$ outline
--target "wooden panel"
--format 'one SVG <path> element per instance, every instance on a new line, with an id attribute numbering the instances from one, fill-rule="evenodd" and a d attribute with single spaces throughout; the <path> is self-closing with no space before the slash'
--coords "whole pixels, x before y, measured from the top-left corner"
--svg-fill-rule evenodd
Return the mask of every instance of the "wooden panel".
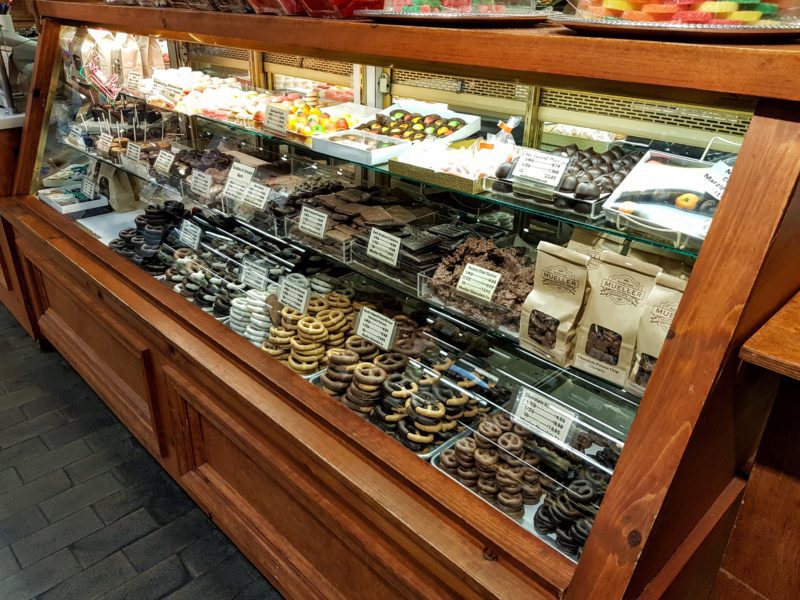
<path id="1" fill-rule="evenodd" d="M 746 361 L 774 372 L 782 374 L 795 379 L 800 379 L 800 317 L 800 294 L 798 294 L 789 302 L 745 343 L 740 352 L 740 357 Z"/>
<path id="2" fill-rule="evenodd" d="M 737 46 L 714 44 L 673 43 L 577 36 L 558 26 L 545 26 L 532 29 L 470 29 L 397 26 L 364 22 L 255 15 L 226 14 L 224 20 L 211 12 L 114 6 L 92 3 L 43 0 L 38 3 L 41 15 L 141 33 L 159 33 L 197 42 L 290 53 L 385 66 L 449 71 L 498 79 L 507 78 L 553 84 L 568 77 L 586 84 L 590 78 L 598 78 L 590 83 L 595 90 L 603 84 L 601 80 L 724 92 L 800 100 L 800 80 L 788 75 L 800 71 L 800 47 L 786 44 Z"/>
<path id="3" fill-rule="evenodd" d="M 657 368 L 645 394 L 569 591 L 571 598 L 619 598 L 625 593 L 635 598 L 661 568 L 729 483 L 736 471 L 750 459 L 768 410 L 770 394 L 759 390 L 758 380 L 746 375 L 748 397 L 734 396 L 738 347 L 800 288 L 800 272 L 796 267 L 798 232 L 800 228 L 800 155 L 795 150 L 800 134 L 800 105 L 779 106 L 762 102 L 754 117 L 672 327 L 672 336 L 666 341 Z"/>
<path id="4" fill-rule="evenodd" d="M 800 381 L 784 379 L 766 428 L 750 477 L 733 534 L 730 539 L 712 597 L 718 600 L 749 597 L 745 591 L 738 595 L 730 595 L 730 588 L 751 591 L 759 597 L 774 600 L 795 600 L 800 586 L 800 570 L 797 565 L 800 551 L 800 454 L 797 450 L 797 428 L 800 421 Z M 743 585 L 734 585 L 729 579 L 733 579 Z"/>
<path id="5" fill-rule="evenodd" d="M 14 231 L 9 222 L 2 217 L 2 206 L 0 206 L 0 302 L 7 308 L 29 335 L 38 339 L 39 335 L 38 329 L 30 318 L 29 297 L 25 290 L 22 274 L 17 272 L 19 266 L 14 239 Z"/>
<path id="6" fill-rule="evenodd" d="M 21 140 L 22 127 L 10 129 L 0 129 L 0 165 L 2 165 L 2 169 L 0 169 L 0 196 L 8 196 L 13 192 L 14 177 Z"/>

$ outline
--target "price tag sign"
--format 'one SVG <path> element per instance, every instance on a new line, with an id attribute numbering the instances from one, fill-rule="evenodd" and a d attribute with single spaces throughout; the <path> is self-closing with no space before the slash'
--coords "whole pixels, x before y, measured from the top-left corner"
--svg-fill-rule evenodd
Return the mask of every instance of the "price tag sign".
<path id="1" fill-rule="evenodd" d="M 228 181 L 232 180 L 238 183 L 245 184 L 249 184 L 255 171 L 254 167 L 247 166 L 240 163 L 233 163 L 228 176 Z"/>
<path id="2" fill-rule="evenodd" d="M 239 182 L 231 178 L 229 178 L 226 182 L 222 193 L 224 197 L 236 201 L 241 201 L 243 200 L 248 189 L 248 184 L 246 183 Z"/>
<path id="3" fill-rule="evenodd" d="M 253 288 L 261 291 L 265 291 L 269 285 L 268 270 L 267 266 L 259 264 L 254 260 L 246 260 L 243 265 L 240 277 L 241 281 L 247 285 Z"/>
<path id="4" fill-rule="evenodd" d="M 569 163 L 570 159 L 566 157 L 557 156 L 541 151 L 530 149 L 524 149 L 520 155 L 516 166 L 513 173 L 515 177 L 527 178 L 550 187 L 555 187 L 559 185 Z"/>
<path id="5" fill-rule="evenodd" d="M 263 210 L 270 198 L 271 193 L 271 189 L 261 184 L 252 182 L 249 186 L 244 196 L 243 202 L 251 205 L 260 210 Z"/>
<path id="6" fill-rule="evenodd" d="M 138 162 L 141 157 L 141 147 L 137 144 L 129 141 L 126 151 L 126 157 L 134 162 Z"/>
<path id="7" fill-rule="evenodd" d="M 367 255 L 377 260 L 392 266 L 397 266 L 398 259 L 401 247 L 402 241 L 400 237 L 389 234 L 374 227 L 371 230 L 367 247 Z"/>
<path id="8" fill-rule="evenodd" d="M 303 232 L 309 235 L 319 238 L 323 238 L 326 230 L 328 217 L 327 213 L 304 206 L 303 205 L 298 224 L 298 228 Z"/>
<path id="9" fill-rule="evenodd" d="M 70 125 L 70 132 L 76 143 L 79 147 L 84 148 L 86 147 L 85 141 L 83 137 L 83 132 L 80 126 L 76 124 Z"/>
<path id="10" fill-rule="evenodd" d="M 311 293 L 310 287 L 299 284 L 293 280 L 284 279 L 278 297 L 280 303 L 287 306 L 300 313 L 306 313 Z"/>
<path id="11" fill-rule="evenodd" d="M 169 171 L 175 159 L 175 155 L 171 153 L 164 150 L 161 150 L 157 156 L 154 166 L 155 166 L 155 170 L 165 176 L 169 176 Z"/>
<path id="12" fill-rule="evenodd" d="M 137 71 L 131 71 L 128 75 L 125 85 L 126 89 L 133 92 L 138 92 L 140 82 L 142 78 L 142 74 Z"/>
<path id="13" fill-rule="evenodd" d="M 725 189 L 732 170 L 732 167 L 719 160 L 704 175 L 705 184 L 706 188 L 706 192 L 719 201 Z"/>
<path id="14" fill-rule="evenodd" d="M 490 303 L 501 277 L 500 273 L 486 269 L 468 262 L 457 284 L 456 289 L 460 292 Z"/>
<path id="15" fill-rule="evenodd" d="M 108 133 L 102 133 L 99 138 L 97 144 L 97 149 L 101 152 L 108 153 L 110 149 L 113 142 L 113 136 Z"/>
<path id="16" fill-rule="evenodd" d="M 184 220 L 179 231 L 179 235 L 182 243 L 183 243 L 195 250 L 199 249 L 203 231 L 198 225 L 188 220 Z"/>
<path id="17" fill-rule="evenodd" d="M 513 416 L 514 420 L 523 425 L 555 438 L 562 442 L 566 440 L 572 425 L 576 419 L 576 413 L 550 400 L 544 395 L 529 388 L 523 387 L 519 389 Z"/>
<path id="18" fill-rule="evenodd" d="M 210 191 L 213 181 L 212 176 L 205 173 L 205 172 L 198 170 L 193 170 L 191 176 L 191 181 L 190 188 L 191 192 L 206 198 L 210 197 Z"/>
<path id="19" fill-rule="evenodd" d="M 360 310 L 356 332 L 360 336 L 385 350 L 389 350 L 392 347 L 396 333 L 397 322 L 394 319 L 387 317 L 376 311 L 365 307 Z"/>
<path id="20" fill-rule="evenodd" d="M 263 123 L 263 128 L 267 130 L 282 134 L 286 132 L 287 121 L 288 119 L 288 111 L 274 106 L 267 106 Z"/>
<path id="21" fill-rule="evenodd" d="M 165 87 L 167 92 L 173 97 L 179 96 L 183 96 L 183 87 L 170 84 L 167 84 Z"/>
<path id="22" fill-rule="evenodd" d="M 88 178 L 84 178 L 82 184 L 81 190 L 82 194 L 90 199 L 94 199 L 96 194 L 96 186 L 95 182 Z"/>

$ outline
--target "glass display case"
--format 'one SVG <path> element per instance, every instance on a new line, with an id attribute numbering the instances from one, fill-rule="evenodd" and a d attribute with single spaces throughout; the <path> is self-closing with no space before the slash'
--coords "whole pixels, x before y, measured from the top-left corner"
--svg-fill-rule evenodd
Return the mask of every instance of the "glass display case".
<path id="1" fill-rule="evenodd" d="M 693 106 L 708 117 L 702 123 L 644 118 L 645 99 L 630 99 L 631 110 L 616 115 L 594 114 L 576 101 L 558 108 L 559 89 L 537 90 L 537 119 L 527 114 L 515 136 L 502 120 L 492 133 L 481 132 L 481 115 L 407 98 L 378 107 L 332 100 L 314 90 L 259 89 L 236 77 L 219 77 L 186 66 L 165 64 L 155 40 L 140 36 L 115 37 L 126 58 L 112 61 L 104 36 L 77 28 L 62 28 L 62 63 L 43 155 L 36 171 L 35 195 L 185 299 L 191 320 L 216 319 L 328 396 L 339 410 L 352 412 L 484 500 L 488 510 L 497 510 L 575 562 L 579 559 L 697 256 L 728 180 L 753 107 Z M 291 11 L 261 3 L 256 10 Z"/>

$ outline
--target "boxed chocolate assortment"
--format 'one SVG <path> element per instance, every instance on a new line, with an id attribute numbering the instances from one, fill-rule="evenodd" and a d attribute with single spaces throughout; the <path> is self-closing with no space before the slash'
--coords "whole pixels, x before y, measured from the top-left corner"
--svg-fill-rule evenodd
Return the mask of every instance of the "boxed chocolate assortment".
<path id="1" fill-rule="evenodd" d="M 686 281 L 664 273 L 659 273 L 656 277 L 654 287 L 648 297 L 639 322 L 636 344 L 635 361 L 625 388 L 638 395 L 642 395 L 649 381 L 679 305 L 686 286 Z"/>
<path id="2" fill-rule="evenodd" d="M 633 363 L 635 346 L 640 315 L 644 312 L 646 300 L 655 284 L 655 276 L 661 272 L 660 267 L 605 251 L 601 256 L 596 282 L 592 282 L 592 287 L 578 332 L 574 364 L 576 368 L 586 371 L 617 386 L 624 386 Z"/>
<path id="3" fill-rule="evenodd" d="M 520 329 L 520 344 L 525 348 L 542 355 L 559 366 L 569 366 L 574 348 L 576 328 L 582 315 L 585 297 L 590 288 L 587 268 L 589 257 L 569 249 L 541 241 L 538 247 L 534 286 L 523 305 Z"/>

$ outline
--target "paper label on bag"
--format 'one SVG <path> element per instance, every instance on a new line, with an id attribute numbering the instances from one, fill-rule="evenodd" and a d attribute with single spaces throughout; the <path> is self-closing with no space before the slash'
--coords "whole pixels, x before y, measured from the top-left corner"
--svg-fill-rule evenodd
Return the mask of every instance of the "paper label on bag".
<path id="1" fill-rule="evenodd" d="M 706 188 L 706 192 L 717 200 L 720 200 L 727 185 L 728 180 L 732 171 L 732 167 L 719 160 L 705 173 L 704 177 Z"/>
<path id="2" fill-rule="evenodd" d="M 396 332 L 397 323 L 394 319 L 387 317 L 376 311 L 365 307 L 360 310 L 356 332 L 360 336 L 378 346 L 384 350 L 389 350 L 393 345 Z"/>
<path id="3" fill-rule="evenodd" d="M 327 227 L 328 214 L 324 212 L 304 206 L 303 205 L 298 223 L 298 228 L 304 233 L 319 238 L 323 238 Z"/>
<path id="4" fill-rule="evenodd" d="M 205 172 L 198 170 L 193 170 L 191 177 L 190 191 L 200 196 L 208 198 L 210 195 L 210 191 L 213 181 L 212 176 L 205 173 Z"/>
<path id="5" fill-rule="evenodd" d="M 161 150 L 157 156 L 154 166 L 156 171 L 162 174 L 162 175 L 169 176 L 169 171 L 175 159 L 175 155 L 171 153 L 164 150 Z"/>
<path id="6" fill-rule="evenodd" d="M 269 200 L 271 193 L 270 188 L 258 183 L 250 183 L 242 201 L 251 205 L 260 210 L 263 210 Z"/>
<path id="7" fill-rule="evenodd" d="M 252 260 L 244 261 L 240 277 L 241 281 L 252 288 L 262 291 L 266 290 L 269 284 L 268 267 L 264 265 L 259 264 Z"/>
<path id="8" fill-rule="evenodd" d="M 82 183 L 81 192 L 82 194 L 90 199 L 94 199 L 96 192 L 96 186 L 95 182 L 88 178 L 84 178 Z"/>
<path id="9" fill-rule="evenodd" d="M 141 147 L 137 144 L 129 141 L 126 152 L 126 157 L 130 160 L 134 162 L 139 162 L 141 155 Z"/>
<path id="10" fill-rule="evenodd" d="M 367 254 L 368 256 L 392 266 L 397 266 L 398 259 L 402 243 L 401 237 L 389 234 L 379 229 L 372 227 L 367 247 Z"/>
<path id="11" fill-rule="evenodd" d="M 108 153 L 110 149 L 113 142 L 113 136 L 108 133 L 102 133 L 99 138 L 97 144 L 97 149 L 101 152 Z"/>
<path id="12" fill-rule="evenodd" d="M 517 165 L 514 169 L 513 173 L 515 177 L 519 177 L 526 178 L 550 187 L 557 187 L 560 183 L 570 161 L 568 157 L 563 157 L 532 149 L 524 149 L 520 154 Z"/>
<path id="13" fill-rule="evenodd" d="M 306 313 L 311 293 L 311 289 L 307 285 L 303 285 L 288 279 L 284 279 L 278 297 L 280 303 L 287 306 L 300 313 Z"/>
<path id="14" fill-rule="evenodd" d="M 576 418 L 576 413 L 549 399 L 544 395 L 527 387 L 520 387 L 513 415 L 514 420 L 522 425 L 555 438 L 562 442 L 566 442 L 569 432 Z"/>
<path id="15" fill-rule="evenodd" d="M 137 71 L 131 71 L 128 75 L 126 82 L 124 87 L 129 91 L 138 92 L 140 82 L 142 78 L 142 74 Z"/>
<path id="16" fill-rule="evenodd" d="M 203 231 L 198 225 L 188 220 L 184 220 L 179 231 L 179 235 L 182 242 L 191 248 L 195 250 L 199 249 Z"/>
<path id="17" fill-rule="evenodd" d="M 464 294 L 483 300 L 490 303 L 501 277 L 500 273 L 486 269 L 468 262 L 457 284 L 456 289 Z"/>
<path id="18" fill-rule="evenodd" d="M 254 167 L 244 165 L 240 163 L 233 163 L 228 176 L 228 180 L 243 184 L 248 184 L 251 180 L 255 171 Z"/>
<path id="19" fill-rule="evenodd" d="M 288 119 L 288 111 L 274 106 L 267 106 L 263 123 L 263 128 L 270 131 L 282 134 L 286 132 L 286 128 Z"/>

